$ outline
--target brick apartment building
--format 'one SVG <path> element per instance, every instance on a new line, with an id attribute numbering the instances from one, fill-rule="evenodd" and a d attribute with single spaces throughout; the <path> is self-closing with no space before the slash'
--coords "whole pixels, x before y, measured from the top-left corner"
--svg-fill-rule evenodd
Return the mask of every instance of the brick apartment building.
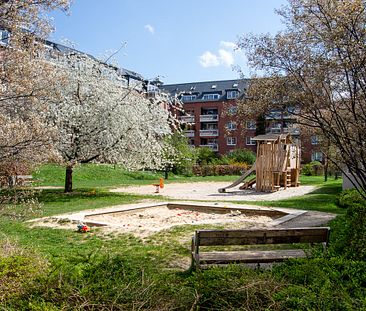
<path id="1" fill-rule="evenodd" d="M 257 122 L 254 120 L 241 120 L 236 122 L 237 100 L 245 95 L 250 80 L 229 80 L 183 83 L 179 84 L 162 85 L 161 90 L 173 96 L 179 96 L 183 104 L 183 112 L 179 113 L 179 117 L 183 124 L 185 134 L 189 141 L 190 145 L 197 147 L 208 147 L 219 154 L 226 154 L 236 149 L 248 149 L 256 152 L 256 144 L 252 139 L 257 133 Z M 312 160 L 322 160 L 322 154 L 317 148 L 319 143 L 317 137 L 302 137 L 299 129 L 292 114 L 288 111 L 278 111 L 274 110 L 265 116 L 265 120 L 262 120 L 265 133 L 272 133 L 276 134 L 285 133 L 290 133 L 294 141 L 299 142 L 301 137 L 302 153 L 303 162 L 308 162 Z"/>
<path id="2" fill-rule="evenodd" d="M 194 82 L 181 84 L 163 85 L 162 90 L 173 96 L 178 95 L 184 104 L 184 112 L 179 118 L 185 125 L 185 133 L 191 145 L 198 147 L 208 147 L 220 154 L 225 154 L 235 149 L 244 148 L 255 151 L 255 143 L 249 139 L 255 136 L 256 132 L 255 123 L 248 121 L 245 138 L 242 134 L 243 129 L 239 123 L 235 122 L 236 106 L 236 100 L 245 92 L 248 82 L 247 80 L 227 80 L 223 81 Z"/>

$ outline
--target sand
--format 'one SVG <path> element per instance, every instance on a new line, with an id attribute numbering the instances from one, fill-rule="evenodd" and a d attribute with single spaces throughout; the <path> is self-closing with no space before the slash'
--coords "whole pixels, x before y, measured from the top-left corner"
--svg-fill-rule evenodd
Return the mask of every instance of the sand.
<path id="1" fill-rule="evenodd" d="M 85 221 L 92 221 L 104 223 L 108 223 L 110 228 L 121 232 L 130 233 L 140 236 L 145 236 L 180 225 L 224 224 L 232 228 L 236 227 L 240 223 L 240 228 L 263 227 L 268 226 L 274 218 L 267 216 L 260 216 L 246 215 L 244 211 L 232 210 L 227 213 L 216 213 L 203 210 L 192 210 L 176 208 L 169 208 L 166 206 L 158 206 L 145 209 L 115 213 L 94 215 L 85 217 Z"/>

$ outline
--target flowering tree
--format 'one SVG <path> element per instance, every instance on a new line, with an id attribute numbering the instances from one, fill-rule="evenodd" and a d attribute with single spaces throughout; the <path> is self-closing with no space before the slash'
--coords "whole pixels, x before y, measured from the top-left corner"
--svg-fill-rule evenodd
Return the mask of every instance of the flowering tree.
<path id="1" fill-rule="evenodd" d="M 28 167 L 46 160 L 52 155 L 53 135 L 52 129 L 48 128 L 43 117 L 47 101 L 52 97 L 57 96 L 57 90 L 54 86 L 55 76 L 54 66 L 44 61 L 40 57 L 44 50 L 42 39 L 51 31 L 51 25 L 43 13 L 58 8 L 67 10 L 68 0 L 42 0 L 38 1 L 24 0 L 9 0 L 0 2 L 0 28 L 1 32 L 0 55 L 0 175 L 15 175 L 21 173 Z M 23 168 L 19 173 L 19 167 Z"/>
<path id="2" fill-rule="evenodd" d="M 254 68 L 260 70 L 265 74 L 265 78 L 253 79 L 249 89 L 246 100 L 241 103 L 241 111 L 261 113 L 273 108 L 297 107 L 291 112 L 297 116 L 300 124 L 312 128 L 315 133 L 321 134 L 326 142 L 337 149 L 340 160 L 335 163 L 341 171 L 348 170 L 354 178 L 354 184 L 366 192 L 366 141 L 365 137 L 366 115 L 366 5 L 364 0 L 351 0 L 347 1 L 337 0 L 289 0 L 289 4 L 278 11 L 287 28 L 273 37 L 269 35 L 253 36 L 245 36 L 240 39 L 239 47 L 246 50 L 250 65 Z"/>
<path id="3" fill-rule="evenodd" d="M 72 171 L 75 163 L 101 162 L 120 163 L 129 169 L 152 168 L 160 168 L 164 166 L 164 149 L 169 148 L 163 137 L 170 135 L 173 119 L 163 106 L 166 102 L 166 98 L 156 97 L 149 99 L 144 94 L 125 86 L 117 68 L 111 66 L 85 55 L 74 53 L 66 55 L 60 55 L 57 64 L 58 69 L 65 75 L 67 84 L 60 84 L 61 99 L 49 104 L 49 113 L 48 117 L 52 125 L 57 127 L 59 133 L 57 148 L 66 162 L 66 169 L 65 192 L 72 191 Z"/>

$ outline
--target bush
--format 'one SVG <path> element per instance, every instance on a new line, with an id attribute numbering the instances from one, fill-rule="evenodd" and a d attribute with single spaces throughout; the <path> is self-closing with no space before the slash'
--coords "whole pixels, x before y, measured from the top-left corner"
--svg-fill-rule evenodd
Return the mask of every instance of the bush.
<path id="1" fill-rule="evenodd" d="M 187 304 L 185 310 L 243 310 L 279 310 L 275 307 L 279 305 L 274 301 L 273 297 L 275 293 L 287 285 L 283 282 L 277 280 L 267 271 L 249 269 L 239 265 L 230 265 L 226 267 L 217 267 L 209 269 L 205 271 L 198 271 L 194 273 L 187 279 L 189 287 L 193 289 L 196 297 L 194 305 L 191 307 Z"/>
<path id="2" fill-rule="evenodd" d="M 313 259 L 301 259 L 290 261 L 276 267 L 272 272 L 283 282 L 289 284 L 273 296 L 280 304 L 279 310 L 363 310 L 366 306 L 365 296 L 366 272 L 366 262 L 358 261 L 358 262 L 342 258 L 317 258 Z"/>
<path id="3" fill-rule="evenodd" d="M 245 163 L 251 165 L 256 161 L 256 157 L 255 153 L 249 150 L 245 149 L 237 149 L 230 153 L 226 156 L 230 162 L 230 164 L 235 163 Z"/>
<path id="4" fill-rule="evenodd" d="M 323 165 L 319 162 L 317 161 L 313 161 L 309 163 L 304 165 L 303 165 L 301 173 L 304 175 L 309 176 L 320 176 L 324 174 L 324 169 Z"/>
<path id="5" fill-rule="evenodd" d="M 17 299 L 28 292 L 30 289 L 34 289 L 38 284 L 38 279 L 44 276 L 48 266 L 46 262 L 31 251 L 26 251 L 21 249 L 16 245 L 8 241 L 3 241 L 0 247 L 0 302 L 13 299 Z"/>
<path id="6" fill-rule="evenodd" d="M 349 259 L 366 261 L 366 201 L 356 189 L 351 189 L 343 191 L 339 196 L 337 203 L 340 207 L 348 209 L 345 215 L 339 216 L 332 222 L 331 247 L 330 249 L 335 256 L 342 256 Z"/>
<path id="7" fill-rule="evenodd" d="M 366 261 L 366 206 L 358 205 L 356 204 L 347 208 L 346 215 L 338 216 L 337 219 L 332 222 L 332 229 L 333 231 L 331 235 L 330 252 L 336 256 L 341 256 L 349 259 Z"/>
<path id="8" fill-rule="evenodd" d="M 197 163 L 201 165 L 205 165 L 213 163 L 215 160 L 219 159 L 218 155 L 210 148 L 206 147 L 201 147 L 203 148 L 197 148 Z"/>
<path id="9" fill-rule="evenodd" d="M 355 205 L 355 204 L 360 205 L 365 205 L 365 200 L 361 195 L 356 189 L 348 189 L 348 190 L 341 191 L 343 192 L 338 196 L 337 201 L 337 205 L 342 208 L 348 208 Z"/>

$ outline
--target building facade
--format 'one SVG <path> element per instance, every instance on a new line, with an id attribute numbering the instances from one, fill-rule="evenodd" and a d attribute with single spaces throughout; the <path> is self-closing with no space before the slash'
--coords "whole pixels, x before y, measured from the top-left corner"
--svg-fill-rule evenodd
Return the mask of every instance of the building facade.
<path id="1" fill-rule="evenodd" d="M 178 96 L 183 103 L 183 110 L 178 117 L 183 124 L 185 134 L 189 141 L 190 145 L 197 147 L 207 147 L 220 154 L 225 154 L 237 149 L 249 149 L 255 152 L 255 143 L 250 138 L 254 137 L 256 133 L 256 129 L 255 122 L 248 120 L 245 129 L 240 123 L 236 121 L 236 113 L 237 109 L 236 100 L 245 93 L 248 85 L 248 80 L 225 80 L 223 81 L 218 81 L 196 82 L 179 84 L 163 85 L 162 90 L 168 93 L 172 96 Z"/>
<path id="2" fill-rule="evenodd" d="M 299 127 L 296 124 L 296 119 L 290 107 L 287 111 L 273 110 L 264 117 L 263 120 L 237 120 L 237 100 L 245 97 L 246 91 L 251 80 L 236 79 L 238 80 L 229 80 L 197 82 L 163 85 L 161 87 L 162 91 L 174 96 L 178 96 L 183 103 L 183 111 L 178 112 L 178 117 L 183 125 L 184 132 L 191 146 L 198 147 L 208 147 L 219 154 L 226 154 L 236 149 L 248 149 L 256 152 L 256 143 L 252 138 L 258 134 L 266 134 L 271 133 L 275 134 L 286 133 L 290 133 L 293 140 L 301 144 L 301 150 L 303 162 L 309 162 L 313 160 L 322 160 L 322 154 L 319 148 L 319 143 L 315 136 L 307 137 L 301 135 Z"/>

